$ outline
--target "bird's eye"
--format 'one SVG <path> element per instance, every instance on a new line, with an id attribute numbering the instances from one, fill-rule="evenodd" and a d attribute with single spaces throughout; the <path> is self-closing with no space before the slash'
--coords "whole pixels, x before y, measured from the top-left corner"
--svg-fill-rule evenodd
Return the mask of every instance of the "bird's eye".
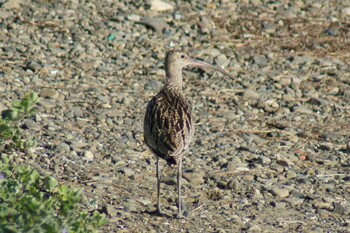
<path id="1" fill-rule="evenodd" d="M 180 57 L 183 59 L 186 57 L 183 53 Z"/>

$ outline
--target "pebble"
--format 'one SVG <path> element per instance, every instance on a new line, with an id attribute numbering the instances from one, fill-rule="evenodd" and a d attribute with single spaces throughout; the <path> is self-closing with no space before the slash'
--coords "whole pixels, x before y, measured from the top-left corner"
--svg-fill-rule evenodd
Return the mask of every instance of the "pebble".
<path id="1" fill-rule="evenodd" d="M 309 109 L 302 106 L 297 106 L 293 108 L 293 111 L 297 113 L 310 114 L 314 113 L 312 112 L 313 111 Z"/>
<path id="2" fill-rule="evenodd" d="M 334 208 L 333 212 L 336 213 L 343 215 L 348 216 L 350 215 L 350 203 L 348 202 L 338 203 L 340 202 L 335 202 L 334 204 Z"/>
<path id="3" fill-rule="evenodd" d="M 251 100 L 249 99 L 256 100 L 260 98 L 259 92 L 258 94 L 256 91 L 249 89 L 245 89 L 247 90 L 244 90 L 242 99 L 245 100 Z"/>
<path id="4" fill-rule="evenodd" d="M 286 207 L 286 203 L 284 202 L 273 202 L 274 207 L 276 207 L 278 209 L 284 209 Z"/>
<path id="5" fill-rule="evenodd" d="M 259 159 L 260 163 L 265 166 L 271 163 L 271 159 L 265 156 L 260 156 Z"/>
<path id="6" fill-rule="evenodd" d="M 22 4 L 24 4 L 25 1 L 23 0 L 10 0 L 12 1 L 7 1 L 3 2 L 2 7 L 5 9 L 17 9 L 21 8 Z"/>
<path id="7" fill-rule="evenodd" d="M 347 16 L 349 16 L 350 14 L 350 7 L 345 7 L 342 9 L 342 13 Z"/>
<path id="8" fill-rule="evenodd" d="M 151 204 L 152 202 L 150 200 L 143 197 L 138 200 L 140 202 L 145 206 L 147 206 Z"/>
<path id="9" fill-rule="evenodd" d="M 138 23 L 146 25 L 150 27 L 158 33 L 161 34 L 168 26 L 168 24 L 164 21 L 162 19 L 156 18 L 151 18 L 145 17 L 138 21 Z"/>
<path id="10" fill-rule="evenodd" d="M 225 54 L 220 54 L 215 60 L 216 65 L 222 68 L 224 68 L 228 66 L 229 62 L 229 61 L 226 56 Z"/>
<path id="11" fill-rule="evenodd" d="M 94 154 L 90 151 L 85 151 L 84 154 L 84 158 L 88 161 L 92 161 L 94 158 Z"/>
<path id="12" fill-rule="evenodd" d="M 199 173 L 195 173 L 191 174 L 183 174 L 183 177 L 189 182 L 194 185 L 200 185 L 204 183 L 205 181 L 203 175 Z"/>
<path id="13" fill-rule="evenodd" d="M 263 28 L 264 26 L 264 31 L 267 33 L 272 34 L 276 32 L 276 29 L 277 25 L 273 23 L 264 23 Z"/>
<path id="14" fill-rule="evenodd" d="M 305 199 L 293 197 L 290 197 L 283 200 L 289 204 L 294 207 L 295 206 L 299 206 L 303 204 L 305 200 Z"/>
<path id="15" fill-rule="evenodd" d="M 289 191 L 288 189 L 280 188 L 276 188 L 278 187 L 274 188 L 271 191 L 271 192 L 274 196 L 278 196 L 280 198 L 284 198 L 289 196 Z"/>
<path id="16" fill-rule="evenodd" d="M 231 179 L 227 184 L 228 185 L 226 185 L 228 189 L 233 189 L 231 190 L 237 191 L 240 185 L 239 184 L 235 179 Z"/>
<path id="17" fill-rule="evenodd" d="M 262 230 L 262 228 L 258 225 L 254 224 L 250 224 L 247 230 L 247 232 L 261 232 Z"/>
<path id="18" fill-rule="evenodd" d="M 155 80 L 151 80 L 149 81 L 144 85 L 144 89 L 147 90 L 152 90 L 156 91 L 160 90 L 160 89 L 164 84 L 161 82 Z"/>
<path id="19" fill-rule="evenodd" d="M 112 205 L 106 205 L 105 207 L 107 214 L 113 217 L 117 215 L 118 214 L 118 210 Z"/>
<path id="20" fill-rule="evenodd" d="M 57 99 L 59 96 L 59 92 L 55 90 L 46 88 L 44 89 L 40 92 L 40 97 L 45 98 L 53 99 Z"/>
<path id="21" fill-rule="evenodd" d="M 161 178 L 161 182 L 167 185 L 174 186 L 178 185 L 177 184 L 177 180 L 175 176 L 171 177 L 168 176 L 164 176 Z"/>
<path id="22" fill-rule="evenodd" d="M 261 68 L 266 66 L 268 61 L 266 57 L 263 55 L 259 55 L 255 57 L 254 58 L 254 63 L 256 64 Z"/>
<path id="23" fill-rule="evenodd" d="M 31 61 L 26 64 L 26 68 L 34 72 L 35 72 L 41 69 L 42 66 L 38 63 L 33 61 Z"/>
<path id="24" fill-rule="evenodd" d="M 29 129 L 37 131 L 41 130 L 41 126 L 35 122 L 36 121 L 30 119 L 26 119 L 24 122 L 25 126 Z"/>
<path id="25" fill-rule="evenodd" d="M 159 0 L 151 0 L 150 2 L 151 6 L 151 10 L 156 11 L 172 11 L 174 7 L 170 4 L 166 2 Z"/>
<path id="26" fill-rule="evenodd" d="M 59 143 L 56 147 L 57 152 L 60 153 L 69 152 L 70 150 L 70 146 L 68 144 L 61 142 L 63 143 Z"/>
<path id="27" fill-rule="evenodd" d="M 326 209 L 332 211 L 334 208 L 332 203 L 320 202 L 315 202 L 314 205 L 315 208 L 322 209 Z"/>

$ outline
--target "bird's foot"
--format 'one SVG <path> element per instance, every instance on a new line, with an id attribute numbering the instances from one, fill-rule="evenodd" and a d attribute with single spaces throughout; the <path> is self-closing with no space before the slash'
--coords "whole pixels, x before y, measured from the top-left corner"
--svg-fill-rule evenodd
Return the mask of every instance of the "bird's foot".
<path id="1" fill-rule="evenodd" d="M 163 210 L 159 208 L 157 208 L 156 213 L 157 215 L 162 216 L 166 215 L 165 212 L 161 211 Z"/>
<path id="2" fill-rule="evenodd" d="M 179 212 L 176 216 L 177 219 L 187 219 L 187 216 L 186 216 L 182 213 Z"/>

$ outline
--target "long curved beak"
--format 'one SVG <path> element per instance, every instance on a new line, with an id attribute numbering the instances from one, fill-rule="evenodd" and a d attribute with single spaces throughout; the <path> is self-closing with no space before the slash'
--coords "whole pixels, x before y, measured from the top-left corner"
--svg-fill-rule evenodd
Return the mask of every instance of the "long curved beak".
<path id="1" fill-rule="evenodd" d="M 229 73 L 223 69 L 217 66 L 212 65 L 203 61 L 197 60 L 198 59 L 193 59 L 191 58 L 189 65 L 191 67 L 209 68 L 216 70 L 233 79 L 236 78 Z"/>

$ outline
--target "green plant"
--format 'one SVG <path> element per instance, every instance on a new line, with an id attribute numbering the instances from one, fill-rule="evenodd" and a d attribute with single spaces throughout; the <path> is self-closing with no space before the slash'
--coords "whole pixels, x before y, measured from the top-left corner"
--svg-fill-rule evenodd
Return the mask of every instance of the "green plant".
<path id="1" fill-rule="evenodd" d="M 75 232 L 79 233 L 88 232 L 97 232 L 99 228 L 107 223 L 105 216 L 96 210 L 86 211 L 81 203 L 81 191 L 76 189 L 73 190 L 64 185 L 59 185 L 56 179 L 50 176 L 41 177 L 37 171 L 29 167 L 25 166 L 10 165 L 10 159 L 6 157 L 2 156 L 0 160 L 0 232 L 43 232 L 54 233 Z"/>
<path id="2" fill-rule="evenodd" d="M 2 112 L 2 116 L 0 120 L 0 147 L 6 146 L 9 148 L 14 148 L 26 150 L 34 146 L 35 146 L 35 142 L 31 139 L 25 139 L 22 135 L 22 129 L 18 126 L 24 118 L 33 116 L 36 112 L 35 107 L 39 100 L 38 94 L 36 92 L 32 92 L 27 94 L 23 97 L 21 101 L 14 101 L 12 104 L 12 108 Z"/>

